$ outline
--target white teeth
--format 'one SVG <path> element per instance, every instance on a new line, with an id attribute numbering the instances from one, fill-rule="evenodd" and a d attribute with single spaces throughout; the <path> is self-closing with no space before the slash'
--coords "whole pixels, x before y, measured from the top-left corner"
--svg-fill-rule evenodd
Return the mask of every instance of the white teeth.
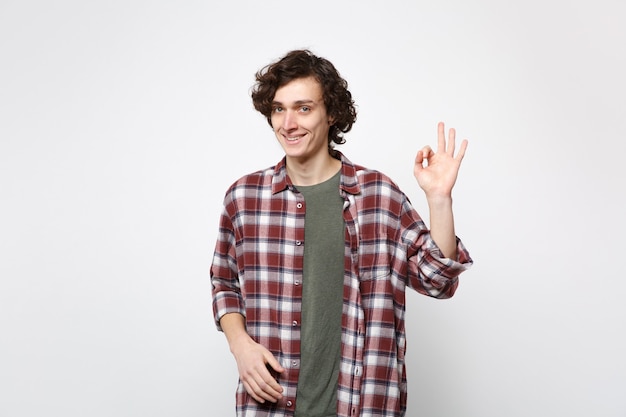
<path id="1" fill-rule="evenodd" d="M 287 137 L 285 138 L 289 141 L 295 141 L 301 138 L 303 136 L 298 136 L 296 137 Z"/>

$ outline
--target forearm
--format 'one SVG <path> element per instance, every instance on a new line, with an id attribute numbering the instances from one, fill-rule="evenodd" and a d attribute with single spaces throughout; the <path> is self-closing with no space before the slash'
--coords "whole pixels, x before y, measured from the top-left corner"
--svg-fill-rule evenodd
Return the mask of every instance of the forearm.
<path id="1" fill-rule="evenodd" d="M 240 313 L 228 313 L 221 317 L 220 321 L 220 325 L 227 339 L 231 352 L 235 353 L 237 345 L 239 345 L 243 342 L 249 342 L 251 339 L 246 330 L 245 319 Z"/>
<path id="2" fill-rule="evenodd" d="M 451 197 L 427 198 L 430 215 L 430 233 L 432 238 L 440 249 L 444 257 L 452 259 L 456 259 L 457 255 L 457 246 Z"/>

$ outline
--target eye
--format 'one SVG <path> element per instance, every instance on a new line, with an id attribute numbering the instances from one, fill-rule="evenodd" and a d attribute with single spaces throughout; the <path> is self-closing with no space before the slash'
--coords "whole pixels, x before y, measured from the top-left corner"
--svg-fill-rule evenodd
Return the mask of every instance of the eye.
<path id="1" fill-rule="evenodd" d="M 300 109 L 301 112 L 308 112 L 312 109 L 308 106 L 302 106 Z"/>
<path id="2" fill-rule="evenodd" d="M 272 108 L 272 112 L 275 113 L 279 113 L 283 111 L 283 108 L 279 106 L 276 106 Z"/>

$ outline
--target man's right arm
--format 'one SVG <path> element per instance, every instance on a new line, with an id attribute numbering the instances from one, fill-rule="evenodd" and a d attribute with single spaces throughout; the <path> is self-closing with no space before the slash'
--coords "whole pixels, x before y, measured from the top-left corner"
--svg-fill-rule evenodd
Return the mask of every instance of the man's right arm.
<path id="1" fill-rule="evenodd" d="M 269 350 L 254 341 L 248 334 L 246 330 L 244 317 L 238 313 L 228 313 L 221 317 L 220 325 L 227 338 L 230 350 L 237 362 L 239 376 L 247 392 L 257 401 L 261 403 L 267 401 L 276 402 L 281 398 L 283 389 L 273 377 L 267 367 L 268 365 L 280 374 L 284 369 Z"/>

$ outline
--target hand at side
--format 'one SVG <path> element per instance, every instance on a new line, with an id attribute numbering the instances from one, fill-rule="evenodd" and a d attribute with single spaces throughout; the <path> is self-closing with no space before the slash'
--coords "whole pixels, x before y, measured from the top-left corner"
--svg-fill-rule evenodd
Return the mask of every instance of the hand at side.
<path id="1" fill-rule="evenodd" d="M 232 353 L 236 361 L 240 378 L 247 392 L 257 401 L 262 403 L 266 401 L 277 402 L 282 396 L 283 389 L 269 371 L 268 366 L 278 373 L 284 372 L 284 368 L 280 365 L 272 353 L 263 346 L 255 342 L 246 332 L 244 318 L 239 313 L 231 313 L 223 316 L 220 320 L 220 324 L 227 338 Z"/>

